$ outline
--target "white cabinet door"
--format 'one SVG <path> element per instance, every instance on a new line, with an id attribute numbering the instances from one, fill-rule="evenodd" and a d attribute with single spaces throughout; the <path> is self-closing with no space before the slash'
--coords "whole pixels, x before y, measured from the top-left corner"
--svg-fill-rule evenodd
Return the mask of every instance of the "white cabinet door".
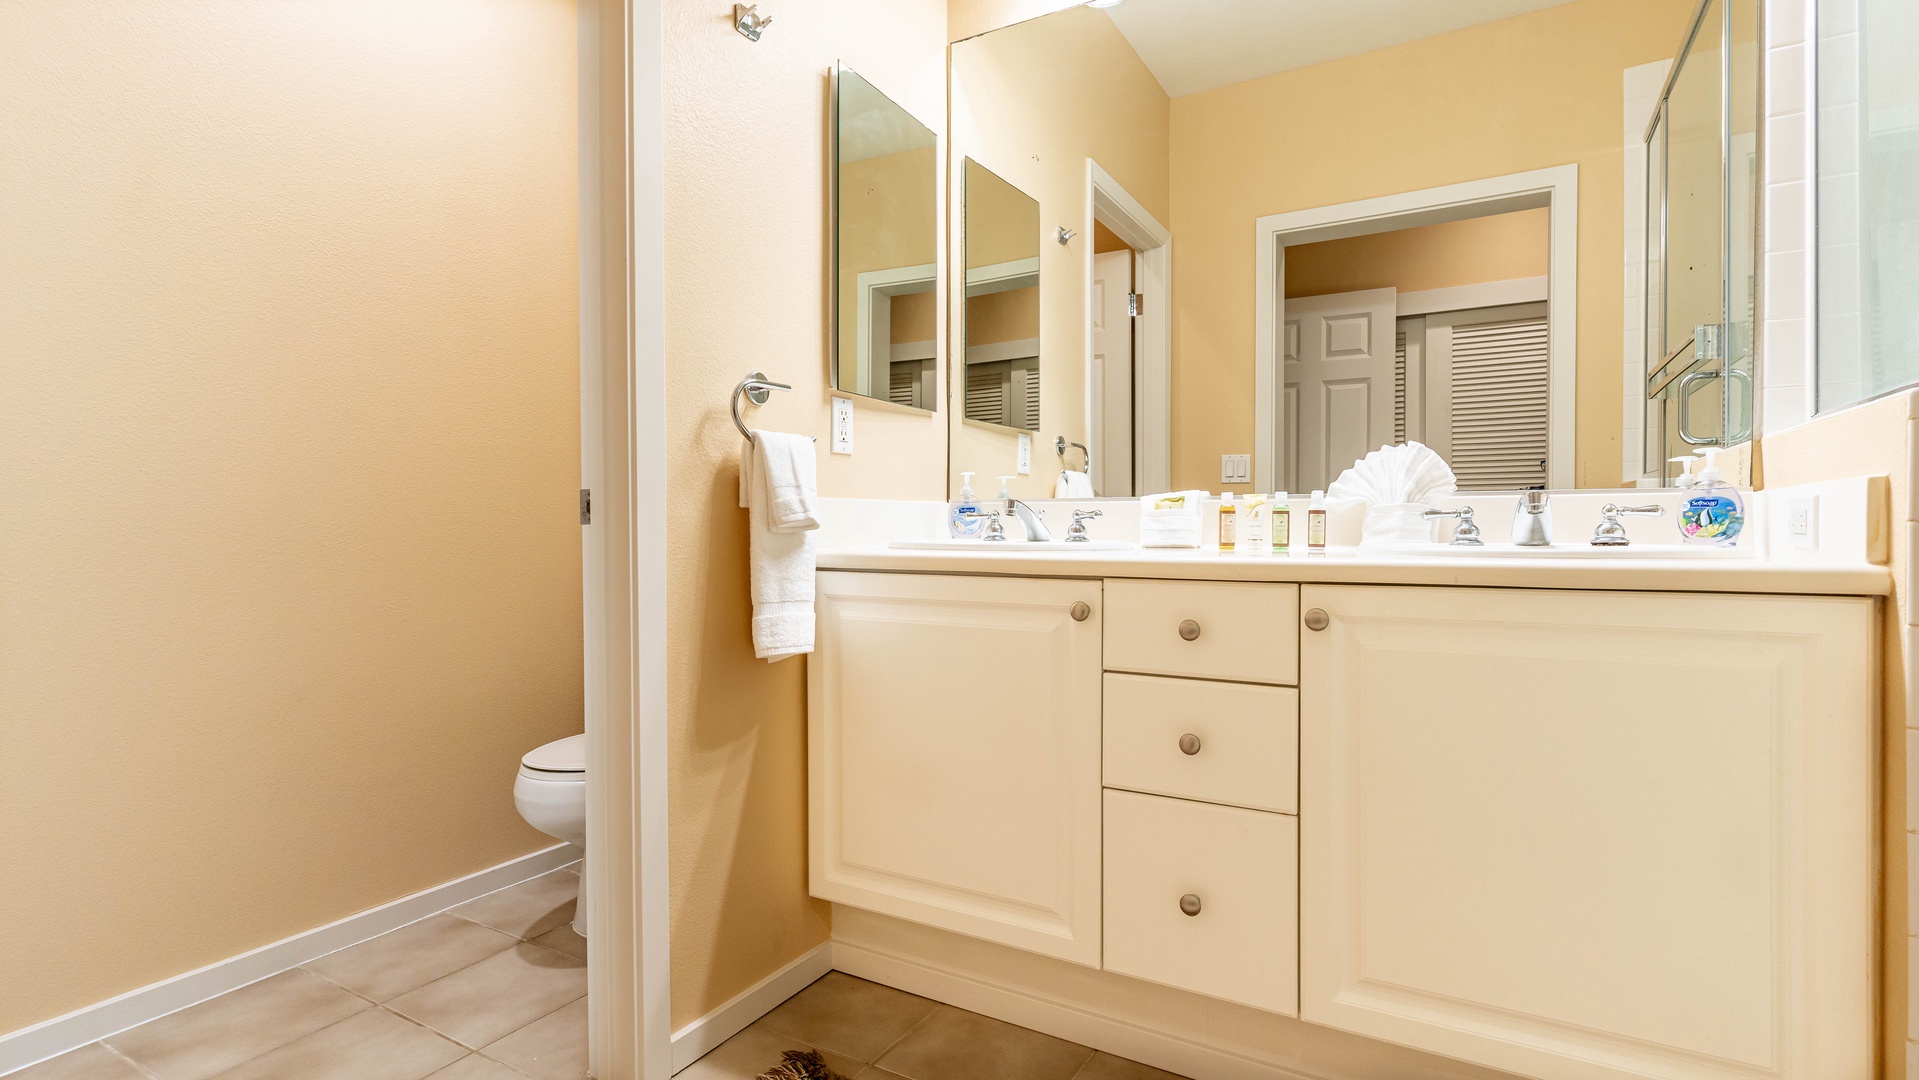
<path id="1" fill-rule="evenodd" d="M 1854 1078 L 1872 1075 L 1874 1031 L 1874 604 L 1852 599 L 1307 586 L 1301 607 L 1328 612 L 1328 629 L 1303 634 L 1301 714 L 1301 1017 L 1538 1078 Z"/>
<path id="2" fill-rule="evenodd" d="M 809 661 L 810 889 L 815 896 L 1094 966 L 1100 963 L 1101 754 L 1100 699 L 1101 583 L 1086 581 L 825 572 L 818 577 L 818 650 Z"/>

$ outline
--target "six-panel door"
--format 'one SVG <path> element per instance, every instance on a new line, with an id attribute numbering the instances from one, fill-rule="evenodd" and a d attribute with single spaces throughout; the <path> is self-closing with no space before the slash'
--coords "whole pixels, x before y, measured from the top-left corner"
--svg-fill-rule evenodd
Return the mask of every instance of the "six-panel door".
<path id="1" fill-rule="evenodd" d="M 1857 1078 L 1871 1075 L 1873 1056 L 1873 603 L 1857 599 L 1463 589 L 1307 586 L 1301 609 L 1326 612 L 1325 629 L 1303 635 L 1301 650 L 1301 1017 L 1531 1076 L 1559 1078 Z"/>
<path id="2" fill-rule="evenodd" d="M 1101 962 L 1101 583 L 1088 581 L 823 572 L 818 577 L 818 652 L 809 659 L 810 878 L 812 895 L 1094 966 Z"/>

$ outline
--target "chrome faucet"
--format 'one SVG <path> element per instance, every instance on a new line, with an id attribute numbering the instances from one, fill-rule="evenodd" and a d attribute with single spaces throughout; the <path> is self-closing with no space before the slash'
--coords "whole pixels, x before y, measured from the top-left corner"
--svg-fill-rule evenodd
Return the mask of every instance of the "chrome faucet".
<path id="1" fill-rule="evenodd" d="M 1607 502 L 1601 509 L 1601 520 L 1590 543 L 1594 546 L 1628 546 L 1630 541 L 1621 517 L 1626 516 L 1663 516 L 1665 507 L 1656 504 L 1629 507 Z"/>
<path id="2" fill-rule="evenodd" d="M 1475 547 L 1483 546 L 1481 533 L 1474 520 L 1474 509 L 1470 506 L 1462 506 L 1453 510 L 1435 510 L 1431 509 L 1424 511 L 1423 517 L 1429 520 L 1449 518 L 1457 521 L 1450 544 L 1454 546 Z"/>
<path id="3" fill-rule="evenodd" d="M 1517 546 L 1538 547 L 1551 546 L 1553 530 L 1549 494 L 1542 490 L 1529 490 L 1521 493 L 1516 507 L 1512 528 L 1512 543 Z"/>
<path id="4" fill-rule="evenodd" d="M 1091 510 L 1075 509 L 1072 514 L 1072 522 L 1066 537 L 1066 542 L 1072 543 L 1076 542 L 1083 543 L 1090 542 L 1086 524 L 1087 520 L 1099 518 L 1103 515 L 1101 510 Z"/>
<path id="5" fill-rule="evenodd" d="M 1004 513 L 1015 517 L 1025 530 L 1027 542 L 1047 542 L 1053 539 L 1042 521 L 1045 511 L 1036 511 L 1016 498 L 1009 498 L 1004 501 Z"/>

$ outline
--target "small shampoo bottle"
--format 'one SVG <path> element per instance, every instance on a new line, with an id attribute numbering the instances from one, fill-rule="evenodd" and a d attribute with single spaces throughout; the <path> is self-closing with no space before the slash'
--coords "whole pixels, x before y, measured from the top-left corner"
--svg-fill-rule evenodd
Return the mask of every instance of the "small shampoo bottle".
<path id="1" fill-rule="evenodd" d="M 1308 510 L 1307 537 L 1309 555 L 1322 555 L 1326 553 L 1327 530 L 1327 505 L 1324 491 L 1313 491 Z"/>
<path id="2" fill-rule="evenodd" d="M 1271 534 L 1272 550 L 1275 554 L 1284 555 L 1290 554 L 1293 515 L 1291 510 L 1288 492 L 1281 491 L 1273 494 L 1271 502 Z"/>
<path id="3" fill-rule="evenodd" d="M 1245 519 L 1242 528 L 1240 549 L 1246 554 L 1262 556 L 1270 553 L 1270 504 L 1263 495 L 1255 493 L 1248 496 L 1243 515 Z"/>
<path id="4" fill-rule="evenodd" d="M 1237 510 L 1235 493 L 1227 492 L 1222 495 L 1218 515 L 1218 550 L 1224 553 L 1231 553 L 1236 550 L 1237 534 Z"/>

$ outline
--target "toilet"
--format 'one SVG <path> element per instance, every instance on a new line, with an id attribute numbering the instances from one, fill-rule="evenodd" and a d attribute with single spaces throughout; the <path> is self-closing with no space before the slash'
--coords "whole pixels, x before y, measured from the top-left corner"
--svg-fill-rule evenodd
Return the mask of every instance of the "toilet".
<path id="1" fill-rule="evenodd" d="M 586 735 L 580 734 L 545 744 L 524 755 L 514 787 L 515 804 L 524 819 L 537 830 L 584 849 L 586 838 Z M 587 931 L 587 912 L 584 863 L 581 864 L 582 889 L 573 924 L 574 930 L 584 937 Z"/>

